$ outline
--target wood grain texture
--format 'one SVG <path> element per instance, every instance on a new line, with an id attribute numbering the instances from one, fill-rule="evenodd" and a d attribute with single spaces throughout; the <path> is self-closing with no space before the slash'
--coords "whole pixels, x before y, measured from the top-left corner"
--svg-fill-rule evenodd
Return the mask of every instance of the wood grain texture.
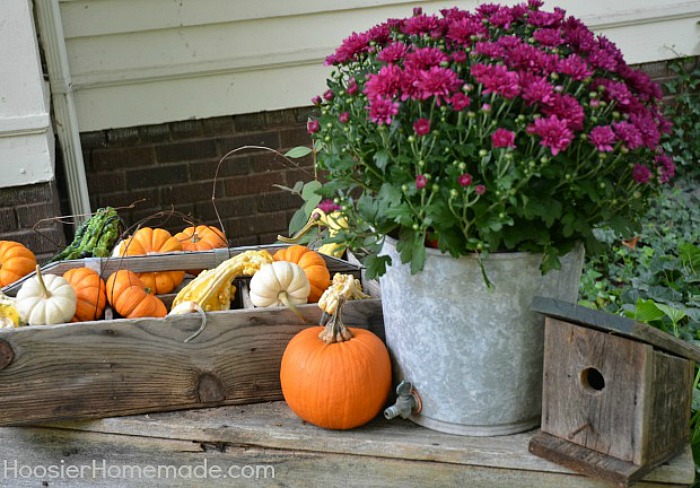
<path id="1" fill-rule="evenodd" d="M 547 317 L 545 324 L 545 350 L 542 427 L 543 431 L 599 452 L 640 465 L 645 463 L 646 427 L 644 416 L 649 403 L 647 397 L 650 391 L 653 358 L 651 346 L 582 327 Z M 599 372 L 604 380 L 604 387 L 599 390 L 587 383 L 585 373 L 592 370 Z"/>
<path id="2" fill-rule="evenodd" d="M 676 355 L 700 362 L 700 348 L 651 326 L 637 322 L 625 317 L 603 312 L 545 297 L 535 297 L 531 305 L 532 310 L 567 322 L 576 324 L 643 342 Z"/>
<path id="3" fill-rule="evenodd" d="M 144 412 L 252 402 L 280 399 L 279 366 L 286 343 L 304 327 L 318 323 L 322 311 L 314 304 L 297 307 L 307 320 L 306 324 L 284 307 L 207 313 L 207 326 L 200 336 L 187 344 L 183 341 L 199 328 L 201 319 L 198 314 L 171 316 L 161 319 L 118 320 L 49 326 L 39 326 L 0 331 L 0 336 L 12 349 L 13 357 L 9 365 L 0 371 L 0 426 L 63 418 L 91 418 Z M 380 299 L 369 299 L 347 303 L 343 317 L 348 325 L 369 328 L 382 336 L 383 325 Z"/>
<path id="4" fill-rule="evenodd" d="M 17 459 L 26 464 L 68 463 L 81 464 L 104 459 L 110 464 L 157 465 L 209 464 L 222 466 L 252 464 L 269 464 L 275 467 L 275 478 L 237 483 L 227 480 L 207 480 L 206 486 L 278 486 L 423 487 L 428 486 L 455 487 L 459 486 L 478 487 L 604 488 L 608 484 L 587 478 L 529 453 L 528 444 L 536 431 L 502 437 L 461 437 L 428 430 L 407 421 L 378 418 L 367 425 L 350 431 L 329 431 L 306 424 L 296 417 L 282 401 L 265 403 L 74 422 L 62 422 L 35 428 L 0 428 L 0 457 L 10 460 Z M 637 485 L 641 488 L 689 486 L 694 474 L 690 449 L 686 448 L 682 454 L 650 473 Z M 203 487 L 202 480 L 108 480 L 99 484 L 93 480 L 77 479 L 73 480 L 49 480 L 52 487 L 93 486 L 136 487 L 147 486 Z M 0 478 L 0 486 L 38 486 L 41 480 L 34 479 L 4 484 Z"/>

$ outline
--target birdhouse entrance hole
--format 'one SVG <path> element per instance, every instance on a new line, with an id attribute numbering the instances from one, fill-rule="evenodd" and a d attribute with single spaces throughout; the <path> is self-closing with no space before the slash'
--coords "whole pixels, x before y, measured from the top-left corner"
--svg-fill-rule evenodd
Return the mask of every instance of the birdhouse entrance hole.
<path id="1" fill-rule="evenodd" d="M 605 379 L 600 371 L 592 367 L 590 367 L 583 370 L 581 374 L 581 382 L 586 390 L 594 393 L 599 392 L 603 390 L 605 386 Z"/>

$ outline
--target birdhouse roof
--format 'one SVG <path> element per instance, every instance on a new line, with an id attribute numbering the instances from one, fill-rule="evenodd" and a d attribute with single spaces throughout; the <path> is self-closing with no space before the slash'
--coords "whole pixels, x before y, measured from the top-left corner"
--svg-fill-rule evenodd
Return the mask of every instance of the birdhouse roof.
<path id="1" fill-rule="evenodd" d="M 677 338 L 661 330 L 625 317 L 587 308 L 558 300 L 538 296 L 533 299 L 531 310 L 541 313 L 547 316 L 585 327 L 617 335 L 645 343 L 664 351 L 700 363 L 700 349 L 689 342 Z"/>

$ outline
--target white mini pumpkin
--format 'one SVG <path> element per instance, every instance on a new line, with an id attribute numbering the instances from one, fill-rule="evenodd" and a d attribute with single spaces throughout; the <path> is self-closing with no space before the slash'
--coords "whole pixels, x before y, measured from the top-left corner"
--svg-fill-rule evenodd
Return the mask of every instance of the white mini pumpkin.
<path id="1" fill-rule="evenodd" d="M 16 305 L 20 318 L 29 325 L 48 325 L 69 322 L 75 313 L 77 305 L 77 298 L 73 287 L 62 277 L 50 274 L 42 276 L 39 266 L 37 266 L 36 275 L 25 282 L 16 295 Z"/>
<path id="2" fill-rule="evenodd" d="M 307 303 L 308 297 L 311 290 L 310 284 L 303 269 L 296 264 L 284 261 L 277 261 L 261 267 L 253 276 L 250 283 L 250 300 L 257 307 L 284 306 L 293 306 Z"/>

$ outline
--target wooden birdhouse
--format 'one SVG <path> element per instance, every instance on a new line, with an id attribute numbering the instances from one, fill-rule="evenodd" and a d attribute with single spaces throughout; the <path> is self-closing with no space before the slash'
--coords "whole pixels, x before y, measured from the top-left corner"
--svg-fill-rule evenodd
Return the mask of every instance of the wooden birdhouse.
<path id="1" fill-rule="evenodd" d="M 542 430 L 534 436 L 529 446 L 532 453 L 589 476 L 611 482 L 618 486 L 626 486 L 677 454 L 688 445 L 691 401 L 695 362 L 700 362 L 700 349 L 659 330 L 623 317 L 593 310 L 551 299 L 536 297 L 531 308 L 545 315 L 545 331 Z"/>

